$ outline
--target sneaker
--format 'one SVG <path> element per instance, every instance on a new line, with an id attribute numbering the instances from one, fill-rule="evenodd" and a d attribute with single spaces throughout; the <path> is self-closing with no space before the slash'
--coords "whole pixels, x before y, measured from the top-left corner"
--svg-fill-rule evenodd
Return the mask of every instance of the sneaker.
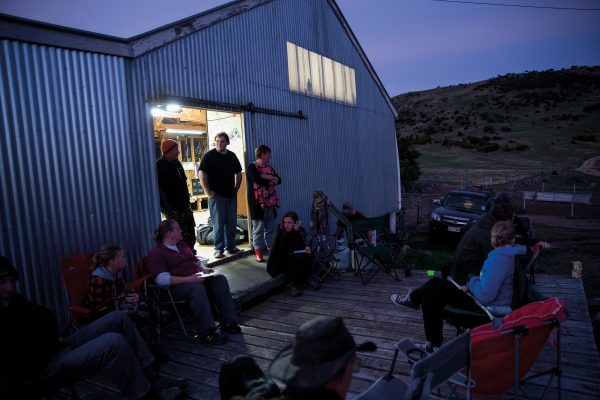
<path id="1" fill-rule="evenodd" d="M 220 325 L 220 330 L 223 331 L 233 334 L 241 333 L 241 327 L 235 322 L 231 322 L 229 323 Z"/>
<path id="2" fill-rule="evenodd" d="M 289 283 L 286 287 L 286 291 L 289 296 L 293 297 L 297 297 L 301 295 L 302 293 L 293 283 Z"/>
<path id="3" fill-rule="evenodd" d="M 239 253 L 242 250 L 234 246 L 234 248 L 225 250 L 225 254 L 229 256 Z"/>
<path id="4" fill-rule="evenodd" d="M 415 346 L 428 355 L 433 353 L 439 349 L 439 347 L 435 346 L 430 342 L 425 342 L 427 343 L 415 344 L 417 345 Z"/>
<path id="5" fill-rule="evenodd" d="M 404 306 L 410 308 L 414 310 L 418 310 L 420 306 L 416 304 L 411 300 L 410 295 L 412 292 L 412 290 L 408 290 L 405 294 L 393 294 L 391 295 L 391 299 L 394 304 Z"/>
<path id="6" fill-rule="evenodd" d="M 217 330 L 212 329 L 207 336 L 203 337 L 197 337 L 196 339 L 199 344 L 208 345 L 222 345 L 227 341 L 227 337 L 220 334 L 215 331 Z"/>
<path id="7" fill-rule="evenodd" d="M 224 251 L 219 250 L 215 250 L 213 254 L 214 258 L 217 259 L 224 258 L 225 256 L 223 252 Z"/>

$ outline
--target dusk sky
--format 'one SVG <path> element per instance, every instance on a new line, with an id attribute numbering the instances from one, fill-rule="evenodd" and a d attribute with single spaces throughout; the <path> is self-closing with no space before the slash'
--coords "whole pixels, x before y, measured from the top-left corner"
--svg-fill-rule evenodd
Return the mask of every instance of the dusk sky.
<path id="1" fill-rule="evenodd" d="M 514 7 L 458 2 L 423 0 L 338 0 L 337 2 L 391 97 L 406 92 L 482 80 L 508 73 L 562 68 L 574 65 L 600 65 L 600 0 L 508 0 L 503 2 L 490 0 L 486 3 L 521 5 Z M 21 0 L 0 0 L 0 12 L 51 23 L 121 37 L 130 37 L 190 16 L 228 2 L 224 0 Z M 589 9 L 583 10 L 532 8 L 523 6 Z"/>

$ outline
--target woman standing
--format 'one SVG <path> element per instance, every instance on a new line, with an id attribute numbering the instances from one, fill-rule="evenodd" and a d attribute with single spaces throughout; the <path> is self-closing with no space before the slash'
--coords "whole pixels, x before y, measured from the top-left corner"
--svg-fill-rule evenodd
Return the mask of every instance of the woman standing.
<path id="1" fill-rule="evenodd" d="M 271 248 L 276 216 L 276 209 L 280 207 L 280 198 L 275 190 L 275 186 L 281 183 L 281 179 L 274 170 L 270 164 L 271 154 L 271 149 L 267 146 L 263 144 L 256 148 L 255 152 L 256 158 L 255 162 L 250 163 L 247 169 L 248 189 L 248 200 L 250 215 L 252 222 L 252 230 L 253 246 L 257 261 L 264 262 L 263 254 Z"/>

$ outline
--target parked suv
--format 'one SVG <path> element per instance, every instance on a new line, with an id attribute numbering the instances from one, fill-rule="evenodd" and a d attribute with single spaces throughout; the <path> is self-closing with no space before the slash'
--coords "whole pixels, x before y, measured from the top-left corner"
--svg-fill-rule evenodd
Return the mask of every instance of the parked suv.
<path id="1" fill-rule="evenodd" d="M 481 187 L 461 187 L 451 191 L 442 200 L 437 199 L 432 202 L 437 206 L 433 211 L 430 217 L 429 226 L 429 236 L 430 242 L 457 242 L 467 230 L 489 210 L 495 197 L 494 191 L 490 189 Z"/>

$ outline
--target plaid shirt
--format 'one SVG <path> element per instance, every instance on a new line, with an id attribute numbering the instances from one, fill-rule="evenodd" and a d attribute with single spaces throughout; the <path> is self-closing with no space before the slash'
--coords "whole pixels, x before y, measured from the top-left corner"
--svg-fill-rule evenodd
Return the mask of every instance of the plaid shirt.
<path id="1" fill-rule="evenodd" d="M 85 305 L 87 308 L 94 309 L 105 304 L 109 310 L 115 310 L 117 303 L 117 299 L 121 297 L 125 292 L 125 280 L 122 273 L 118 273 L 114 281 L 109 280 L 101 277 L 92 275 L 90 278 L 86 292 Z"/>

